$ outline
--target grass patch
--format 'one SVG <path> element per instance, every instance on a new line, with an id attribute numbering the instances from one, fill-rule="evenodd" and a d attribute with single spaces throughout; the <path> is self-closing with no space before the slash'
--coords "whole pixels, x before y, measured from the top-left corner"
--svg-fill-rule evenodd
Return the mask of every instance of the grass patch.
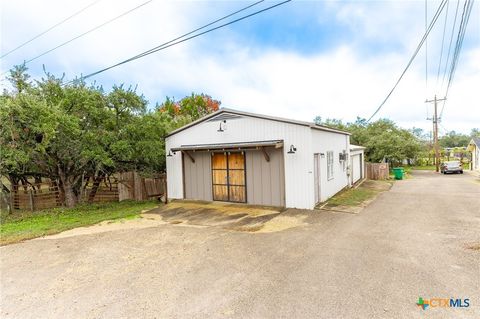
<path id="1" fill-rule="evenodd" d="M 355 189 L 351 189 L 345 190 L 331 198 L 328 202 L 328 206 L 357 206 L 361 204 L 365 201 L 371 198 L 379 192 L 375 190 L 361 187 Z"/>
<path id="2" fill-rule="evenodd" d="M 0 226 L 0 244 L 4 245 L 38 237 L 59 233 L 63 231 L 83 226 L 87 226 L 95 224 L 105 220 L 112 220 L 136 218 L 143 210 L 155 208 L 159 203 L 155 201 L 136 202 L 132 201 L 123 201 L 121 202 L 95 204 L 87 205 L 89 204 L 80 205 L 74 208 L 62 208 L 49 209 L 36 212 L 16 212 L 2 218 Z"/>

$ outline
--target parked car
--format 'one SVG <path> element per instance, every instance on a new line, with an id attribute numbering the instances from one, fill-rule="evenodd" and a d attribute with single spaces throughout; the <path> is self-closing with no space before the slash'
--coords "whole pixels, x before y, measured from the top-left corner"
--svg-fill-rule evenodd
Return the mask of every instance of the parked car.
<path id="1" fill-rule="evenodd" d="M 458 173 L 463 174 L 463 170 L 462 165 L 460 162 L 461 161 L 449 161 L 447 162 L 441 163 L 441 173 L 445 174 L 450 173 Z"/>

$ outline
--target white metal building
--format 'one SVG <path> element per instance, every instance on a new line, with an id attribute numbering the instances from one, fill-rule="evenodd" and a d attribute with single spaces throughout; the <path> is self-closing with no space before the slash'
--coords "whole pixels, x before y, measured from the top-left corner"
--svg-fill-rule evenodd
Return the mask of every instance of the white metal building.
<path id="1" fill-rule="evenodd" d="M 351 169 L 349 133 L 305 122 L 267 116 L 227 109 L 220 110 L 172 132 L 166 137 L 168 198 L 177 199 L 215 200 L 297 208 L 312 209 L 318 203 L 324 201 L 352 183 L 349 173 Z"/>
<path id="2" fill-rule="evenodd" d="M 365 147 L 351 144 L 350 147 L 350 171 L 351 185 L 359 181 L 365 177 L 365 172 L 364 153 Z"/>

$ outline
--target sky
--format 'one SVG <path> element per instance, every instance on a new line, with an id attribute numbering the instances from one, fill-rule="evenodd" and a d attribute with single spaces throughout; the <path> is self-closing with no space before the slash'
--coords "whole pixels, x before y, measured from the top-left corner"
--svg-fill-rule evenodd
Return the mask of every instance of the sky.
<path id="1" fill-rule="evenodd" d="M 361 1 L 293 1 L 231 25 L 115 68 L 86 80 L 103 86 L 107 92 L 114 84 L 132 85 L 148 100 L 150 108 L 170 97 L 179 99 L 194 92 L 207 94 L 222 102 L 222 107 L 312 122 L 315 117 L 340 119 L 346 122 L 355 121 L 357 117 L 369 118 L 384 99 L 404 69 L 425 32 L 425 1 Z M 124 60 L 255 2 L 235 1 L 171 1 L 153 0 L 126 15 L 27 64 L 32 77 L 38 79 L 45 75 L 44 70 L 69 80 L 98 70 Z M 88 5 L 95 3 L 86 10 L 19 49 L 2 58 L 0 69 L 3 79 L 10 68 L 40 54 L 146 2 L 148 0 L 42 0 L 2 0 L 0 4 L 1 16 L 1 49 L 2 55 Z M 433 116 L 433 104 L 424 103 L 426 99 L 445 96 L 445 82 L 443 77 L 457 1 L 449 1 L 441 15 L 423 47 L 393 94 L 373 119 L 388 118 L 405 128 L 417 127 L 429 131 L 433 124 L 425 118 Z M 466 133 L 480 125 L 480 4 L 475 2 L 472 10 L 456 72 L 444 108 L 440 125 L 440 134 L 453 130 Z M 429 24 L 441 1 L 427 1 L 427 19 Z M 239 17 L 281 1 L 265 1 L 234 17 Z M 465 0 L 461 0 L 458 10 L 460 14 Z M 0 85 L 8 88 L 8 83 L 2 79 Z M 439 113 L 444 105 L 439 102 Z"/>

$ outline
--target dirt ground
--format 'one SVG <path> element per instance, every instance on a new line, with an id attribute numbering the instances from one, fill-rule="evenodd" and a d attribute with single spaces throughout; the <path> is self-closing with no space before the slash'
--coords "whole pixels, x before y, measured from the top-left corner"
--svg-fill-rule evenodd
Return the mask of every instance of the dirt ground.
<path id="1" fill-rule="evenodd" d="M 413 178 L 396 182 L 390 191 L 382 193 L 359 214 L 347 214 L 322 211 L 269 210 L 248 213 L 240 208 L 217 214 L 212 208 L 202 208 L 202 212 L 175 202 L 169 209 L 150 212 L 140 219 L 94 226 L 88 230 L 74 230 L 46 238 L 1 247 L 0 318 L 327 318 L 480 318 L 480 312 L 480 232 L 480 184 L 469 174 L 444 176 L 430 172 L 413 172 Z M 415 304 L 419 298 L 470 298 L 470 308 L 432 308 L 423 310 Z"/>
<path id="2" fill-rule="evenodd" d="M 242 232 L 258 233 L 282 231 L 291 228 L 305 225 L 304 221 L 311 212 L 306 210 L 287 209 L 256 206 L 251 206 L 223 203 L 217 203 L 194 201 L 175 201 L 164 206 L 142 213 L 139 218 L 118 220 L 114 221 L 105 221 L 95 225 L 86 227 L 81 227 L 66 231 L 59 234 L 39 238 L 36 240 L 56 239 L 76 236 L 131 229 L 139 229 L 169 224 L 187 227 L 222 227 L 223 229 Z"/>

